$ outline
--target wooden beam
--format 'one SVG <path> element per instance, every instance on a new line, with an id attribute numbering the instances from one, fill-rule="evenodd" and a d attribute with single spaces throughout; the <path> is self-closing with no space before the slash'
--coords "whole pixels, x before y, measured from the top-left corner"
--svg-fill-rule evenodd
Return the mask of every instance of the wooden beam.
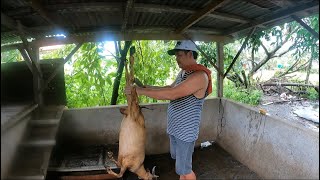
<path id="1" fill-rule="evenodd" d="M 133 32 L 125 33 L 103 32 L 98 32 L 94 34 L 83 36 L 69 36 L 65 38 L 61 37 L 55 37 L 39 39 L 34 41 L 30 43 L 39 47 L 56 45 L 71 44 L 79 42 L 94 42 L 111 41 L 142 40 L 184 40 L 185 36 L 182 34 L 177 34 L 173 32 L 149 33 L 139 33 Z M 231 39 L 231 37 L 219 35 L 211 35 L 192 33 L 188 33 L 191 38 L 196 41 L 209 41 L 222 42 L 227 41 Z M 10 45 L 6 45 L 1 47 L 7 50 L 11 50 L 23 45 L 23 44 L 19 43 L 19 44 Z"/>
<path id="2" fill-rule="evenodd" d="M 30 4 L 32 8 L 36 10 L 44 19 L 52 25 L 56 26 L 56 24 L 51 18 L 49 14 L 48 14 L 43 6 L 39 0 L 31 0 Z"/>
<path id="3" fill-rule="evenodd" d="M 38 76 L 39 77 L 42 79 L 42 74 L 40 68 L 37 64 L 35 57 L 35 55 L 33 51 L 30 47 L 29 43 L 26 38 L 25 39 L 24 33 L 22 29 L 22 26 L 20 22 L 17 23 L 17 24 L 20 35 L 20 37 L 23 43 L 22 42 L 23 47 L 26 51 L 32 63 L 32 67 L 34 68 L 35 72 Z"/>
<path id="4" fill-rule="evenodd" d="M 207 15 L 209 17 L 210 17 L 222 20 L 234 22 L 241 23 L 248 23 L 252 22 L 252 20 L 247 18 L 242 17 L 238 15 L 228 14 L 230 13 L 224 13 L 216 11 L 214 11 L 214 12 Z"/>
<path id="5" fill-rule="evenodd" d="M 276 5 L 276 6 L 284 8 L 285 7 L 289 7 L 294 5 L 295 4 L 290 1 L 286 0 L 280 0 L 282 1 L 276 0 L 266 0 L 268 1 Z"/>
<path id="6" fill-rule="evenodd" d="M 132 8 L 134 3 L 133 0 L 127 0 L 126 7 L 125 6 L 125 11 L 123 19 L 122 28 L 121 26 L 121 30 L 123 33 L 126 29 L 128 21 L 130 15 L 132 15 Z"/>
<path id="7" fill-rule="evenodd" d="M 189 18 L 178 28 L 177 28 L 176 32 L 178 33 L 182 33 L 183 32 L 194 24 L 196 23 L 203 18 L 208 14 L 220 7 L 224 5 L 226 3 L 230 1 L 231 0 L 216 0 L 207 5 L 202 9 L 194 14 Z"/>
<path id="8" fill-rule="evenodd" d="M 60 31 L 65 33 L 63 34 L 68 34 L 68 31 L 64 28 L 58 24 L 58 20 L 60 20 L 56 18 L 51 14 L 47 12 L 43 4 L 41 3 L 44 1 L 38 0 L 31 0 L 30 4 L 32 8 L 36 10 L 40 15 L 42 17 L 50 24 L 52 25 L 54 29 L 58 29 Z"/>
<path id="9" fill-rule="evenodd" d="M 228 68 L 224 74 L 223 78 L 227 77 L 226 76 L 229 72 L 238 58 L 242 51 L 246 45 L 249 39 L 250 39 L 254 32 L 256 28 L 254 27 L 253 27 L 250 32 L 248 36 L 246 38 L 239 50 L 236 55 L 233 59 L 231 63 Z"/>
<path id="10" fill-rule="evenodd" d="M 63 68 L 65 63 L 71 59 L 71 58 L 77 50 L 81 47 L 83 43 L 82 42 L 76 45 L 76 46 L 64 60 L 63 64 L 59 65 L 53 72 L 50 76 L 45 82 L 41 89 L 40 88 L 39 93 L 43 92 L 47 87 L 48 85 L 51 81 L 57 74 L 61 68 Z"/>
<path id="11" fill-rule="evenodd" d="M 225 32 L 225 35 L 231 35 L 239 32 L 242 31 L 250 29 L 255 26 L 262 25 L 268 23 L 269 23 L 283 19 L 292 15 L 294 15 L 304 11 L 312 10 L 320 8 L 319 7 L 319 1 L 311 1 L 313 2 L 308 2 L 310 3 L 303 4 L 282 10 L 275 13 L 272 13 L 265 15 L 259 17 L 254 20 L 257 23 L 253 24 L 243 24 L 235 27 L 230 30 Z"/>
<path id="12" fill-rule="evenodd" d="M 264 5 L 263 6 L 260 2 L 259 4 L 256 0 L 242 0 L 240 1 L 245 1 L 251 4 L 252 5 L 253 5 L 261 9 L 265 9 L 269 10 L 270 7 L 268 7 Z"/>
<path id="13" fill-rule="evenodd" d="M 307 30 L 315 37 L 318 39 L 319 39 L 319 33 L 317 32 L 309 26 L 302 21 L 301 19 L 294 15 L 292 15 L 291 18 L 295 20 L 297 22 L 303 27 Z"/>
<path id="14" fill-rule="evenodd" d="M 217 96 L 220 98 L 224 97 L 223 96 L 223 81 L 224 77 L 223 79 L 224 63 L 224 54 L 223 50 L 224 44 L 220 42 L 217 42 L 217 65 L 221 74 L 217 74 Z"/>
<path id="15" fill-rule="evenodd" d="M 24 50 L 26 49 L 21 48 L 17 49 L 19 50 L 27 65 L 31 72 L 34 73 L 33 71 L 33 67 L 32 62 L 29 56 L 28 56 L 26 51 Z"/>

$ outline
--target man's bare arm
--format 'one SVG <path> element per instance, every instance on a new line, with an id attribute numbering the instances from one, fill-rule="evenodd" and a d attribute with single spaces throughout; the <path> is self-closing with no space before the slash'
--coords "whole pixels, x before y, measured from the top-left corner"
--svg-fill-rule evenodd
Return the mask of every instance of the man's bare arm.
<path id="1" fill-rule="evenodd" d="M 172 100 L 176 99 L 193 94 L 204 88 L 206 88 L 208 83 L 208 78 L 206 74 L 202 71 L 199 71 L 194 73 L 190 76 L 184 81 L 178 85 L 173 87 L 166 87 L 156 89 L 152 88 L 142 88 L 136 87 L 137 93 L 140 95 L 145 95 L 149 97 L 161 100 Z"/>
<path id="2" fill-rule="evenodd" d="M 171 85 L 163 86 L 158 86 L 144 85 L 143 84 L 138 78 L 135 78 L 135 83 L 138 87 L 149 88 L 156 89 L 160 89 L 174 87 L 175 84 L 177 79 L 175 79 L 175 80 Z M 181 73 L 181 70 L 178 75 L 178 77 Z"/>

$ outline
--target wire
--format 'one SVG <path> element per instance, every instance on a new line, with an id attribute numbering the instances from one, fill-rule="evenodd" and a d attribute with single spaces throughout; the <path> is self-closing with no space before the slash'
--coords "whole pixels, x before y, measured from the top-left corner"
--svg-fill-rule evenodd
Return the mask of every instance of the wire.
<path id="1" fill-rule="evenodd" d="M 216 140 L 219 139 L 220 136 L 222 132 L 222 130 L 225 126 L 226 125 L 226 121 L 224 115 L 224 111 L 225 111 L 224 107 L 226 103 L 226 100 L 223 106 L 222 101 L 222 100 L 220 97 L 219 102 L 219 116 L 221 113 L 221 119 L 220 117 L 219 122 L 217 126 L 217 136 Z"/>

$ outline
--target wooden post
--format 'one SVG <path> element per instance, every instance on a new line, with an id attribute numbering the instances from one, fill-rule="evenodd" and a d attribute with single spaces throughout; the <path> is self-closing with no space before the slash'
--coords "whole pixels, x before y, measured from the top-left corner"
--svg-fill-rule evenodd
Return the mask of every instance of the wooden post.
<path id="1" fill-rule="evenodd" d="M 223 76 L 224 70 L 224 56 L 223 49 L 224 45 L 223 42 L 217 42 L 217 65 L 221 74 L 219 73 L 217 73 L 217 96 L 221 98 L 222 96 L 223 98 L 223 84 L 224 74 Z"/>
<path id="2" fill-rule="evenodd" d="M 44 105 L 43 98 L 43 93 L 41 92 L 39 92 L 41 88 L 43 79 L 40 78 L 44 76 L 39 77 L 36 72 L 37 70 L 38 69 L 42 75 L 42 73 L 40 68 L 39 51 L 39 47 L 35 46 L 33 46 L 32 49 L 33 52 L 32 53 L 34 57 L 33 57 L 35 65 L 36 66 L 33 66 L 34 75 L 33 76 L 33 82 L 34 98 L 35 102 L 41 107 Z"/>

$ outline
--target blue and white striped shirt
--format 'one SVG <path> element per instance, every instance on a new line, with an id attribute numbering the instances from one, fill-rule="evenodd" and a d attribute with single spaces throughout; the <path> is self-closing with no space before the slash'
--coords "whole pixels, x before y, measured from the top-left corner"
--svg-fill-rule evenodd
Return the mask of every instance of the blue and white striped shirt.
<path id="1" fill-rule="evenodd" d="M 206 92 L 205 97 L 200 99 L 196 97 L 192 94 L 175 100 L 170 101 L 168 108 L 167 119 L 168 123 L 167 124 L 167 133 L 174 136 L 179 139 L 186 142 L 193 142 L 198 138 L 201 115 L 204 100 L 208 93 Z M 192 74 L 195 71 L 190 71 L 183 74 L 180 73 L 177 78 L 175 86 L 186 80 L 188 76 Z"/>

